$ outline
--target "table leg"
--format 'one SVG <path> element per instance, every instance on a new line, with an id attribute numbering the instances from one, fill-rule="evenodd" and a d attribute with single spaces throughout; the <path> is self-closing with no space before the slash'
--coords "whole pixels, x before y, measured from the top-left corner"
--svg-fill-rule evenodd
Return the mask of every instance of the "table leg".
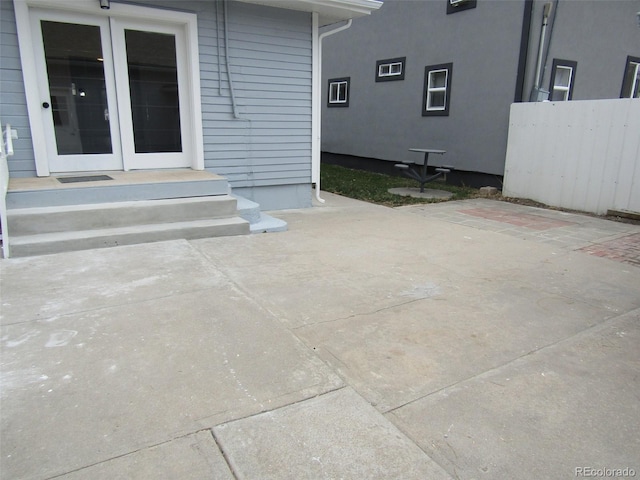
<path id="1" fill-rule="evenodd" d="M 420 193 L 424 193 L 424 184 L 426 180 L 427 176 L 427 169 L 429 152 L 425 152 L 424 159 L 424 161 L 421 172 L 421 177 L 422 179 L 420 183 Z"/>

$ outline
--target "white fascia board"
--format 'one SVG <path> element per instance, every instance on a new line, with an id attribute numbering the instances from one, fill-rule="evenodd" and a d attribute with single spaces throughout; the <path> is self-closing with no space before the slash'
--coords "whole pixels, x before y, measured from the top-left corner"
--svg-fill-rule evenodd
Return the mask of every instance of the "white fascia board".
<path id="1" fill-rule="evenodd" d="M 236 0 L 242 2 L 256 4 L 278 8 L 318 13 L 320 27 L 334 23 L 371 14 L 382 6 L 383 2 L 376 0 Z"/>

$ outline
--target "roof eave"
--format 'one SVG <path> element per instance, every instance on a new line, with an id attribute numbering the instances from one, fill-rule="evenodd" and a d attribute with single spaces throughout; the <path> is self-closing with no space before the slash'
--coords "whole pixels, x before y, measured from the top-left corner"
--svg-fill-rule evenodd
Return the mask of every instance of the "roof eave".
<path id="1" fill-rule="evenodd" d="M 368 15 L 377 10 L 382 6 L 383 1 L 373 0 L 236 0 L 242 2 L 263 5 L 278 8 L 318 13 L 319 17 L 319 26 L 323 26 L 342 21 L 363 16 Z"/>

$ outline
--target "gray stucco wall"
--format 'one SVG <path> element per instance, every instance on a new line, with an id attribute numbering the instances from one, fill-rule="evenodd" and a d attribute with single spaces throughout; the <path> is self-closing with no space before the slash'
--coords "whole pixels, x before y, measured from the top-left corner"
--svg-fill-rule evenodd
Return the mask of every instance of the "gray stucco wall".
<path id="1" fill-rule="evenodd" d="M 351 77 L 349 108 L 323 108 L 322 137 L 322 151 L 395 161 L 415 159 L 415 154 L 406 150 L 413 147 L 428 147 L 448 150 L 442 161 L 464 170 L 477 170 L 482 164 L 483 172 L 502 173 L 507 135 L 505 127 L 508 121 L 509 107 L 514 98 L 523 7 L 521 2 L 478 2 L 477 8 L 446 16 L 446 2 L 387 0 L 379 11 L 366 18 L 356 20 L 350 29 L 326 38 L 323 47 L 323 87 L 326 102 L 327 79 L 345 76 Z M 453 62 L 450 113 L 445 117 L 425 117 L 421 115 L 425 66 Z M 376 60 L 406 56 L 406 73 L 403 81 L 375 82 Z M 504 18 L 518 19 L 511 22 L 503 22 Z"/>
<path id="2" fill-rule="evenodd" d="M 311 164 L 312 46 L 311 15 L 307 13 L 228 1 L 228 31 L 229 63 L 239 119 L 234 117 L 225 54 L 222 2 L 199 0 L 143 0 L 135 3 L 197 13 L 199 45 L 205 168 L 228 178 L 233 188 L 240 188 L 252 198 L 254 189 L 265 188 L 265 199 L 280 185 L 309 192 L 301 202 L 299 193 L 292 197 L 290 205 L 278 195 L 272 208 L 278 208 L 311 205 Z M 15 142 L 16 154 L 9 159 L 11 176 L 35 176 L 35 166 L 26 107 L 12 0 L 0 0 L 0 102 L 2 121 L 11 123 L 19 131 L 20 139 Z"/>
<path id="3" fill-rule="evenodd" d="M 527 5 L 524 0 L 478 0 L 477 7 L 453 14 L 446 15 L 446 0 L 411 1 L 386 0 L 381 9 L 367 18 L 357 19 L 349 29 L 326 38 L 323 47 L 323 94 L 322 149 L 327 152 L 392 161 L 415 159 L 418 154 L 407 152 L 410 147 L 430 147 L 448 150 L 441 163 L 451 164 L 462 170 L 503 175 L 507 141 L 510 105 L 516 97 L 523 19 Z M 561 0 L 551 40 L 542 87 L 548 88 L 553 57 L 578 61 L 573 99 L 616 98 L 619 94 L 627 55 L 640 56 L 640 29 L 637 25 L 636 11 L 640 11 L 640 0 L 594 1 L 587 0 L 573 1 Z M 424 66 L 453 62 L 450 114 L 442 117 L 422 117 Z M 526 102 L 532 89 L 544 1 L 537 0 L 533 2 L 523 95 Z M 406 56 L 406 75 L 403 81 L 375 83 L 375 66 L 377 60 Z M 327 79 L 351 77 L 349 108 L 326 108 Z"/>
<path id="4" fill-rule="evenodd" d="M 627 56 L 640 57 L 640 29 L 636 12 L 640 12 L 640 0 L 625 0 L 605 1 L 601 0 L 561 1 L 553 0 L 553 13 L 555 17 L 550 19 L 551 30 L 542 85 L 543 89 L 548 89 L 553 58 L 576 61 L 577 66 L 572 100 L 581 100 L 619 98 Z M 534 20 L 538 26 L 541 22 L 543 1 L 535 4 Z M 539 36 L 539 26 L 532 32 L 536 37 L 534 56 L 537 52 L 537 40 Z"/>

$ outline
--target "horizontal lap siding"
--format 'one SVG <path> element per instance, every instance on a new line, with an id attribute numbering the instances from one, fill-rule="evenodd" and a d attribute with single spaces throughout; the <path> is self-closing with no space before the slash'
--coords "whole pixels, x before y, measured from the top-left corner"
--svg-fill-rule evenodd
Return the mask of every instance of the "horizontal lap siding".
<path id="1" fill-rule="evenodd" d="M 215 8 L 205 16 L 205 12 L 200 12 L 199 20 L 205 167 L 227 177 L 234 187 L 264 186 L 311 183 L 311 20 L 309 14 L 279 9 L 230 2 L 228 11 L 229 61 L 237 112 L 241 119 L 234 119 L 225 59 L 223 23 L 219 21 L 220 31 L 216 36 Z M 220 57 L 221 79 L 218 74 L 217 37 L 221 40 Z"/>
<path id="2" fill-rule="evenodd" d="M 162 6 L 197 13 L 205 168 L 228 177 L 234 187 L 311 183 L 311 17 L 306 13 L 233 2 L 228 3 L 228 23 L 230 67 L 239 119 L 234 119 L 225 59 L 223 12 L 221 3 L 210 1 L 177 1 L 173 3 L 162 2 Z M 35 166 L 25 98 L 12 1 L 0 0 L 0 63 L 0 98 L 2 121 L 9 122 L 19 131 L 20 139 L 14 143 L 17 154 L 9 159 L 11 176 L 35 176 Z M 153 7 L 155 0 L 143 0 L 138 3 Z"/>
<path id="3" fill-rule="evenodd" d="M 7 158 L 10 174 L 14 177 L 28 177 L 35 176 L 35 162 L 33 153 L 20 58 L 13 6 L 13 2 L 5 0 L 0 0 L 0 120 L 4 128 L 5 123 L 10 123 L 12 127 L 18 131 L 19 139 L 13 141 L 14 155 Z"/>

